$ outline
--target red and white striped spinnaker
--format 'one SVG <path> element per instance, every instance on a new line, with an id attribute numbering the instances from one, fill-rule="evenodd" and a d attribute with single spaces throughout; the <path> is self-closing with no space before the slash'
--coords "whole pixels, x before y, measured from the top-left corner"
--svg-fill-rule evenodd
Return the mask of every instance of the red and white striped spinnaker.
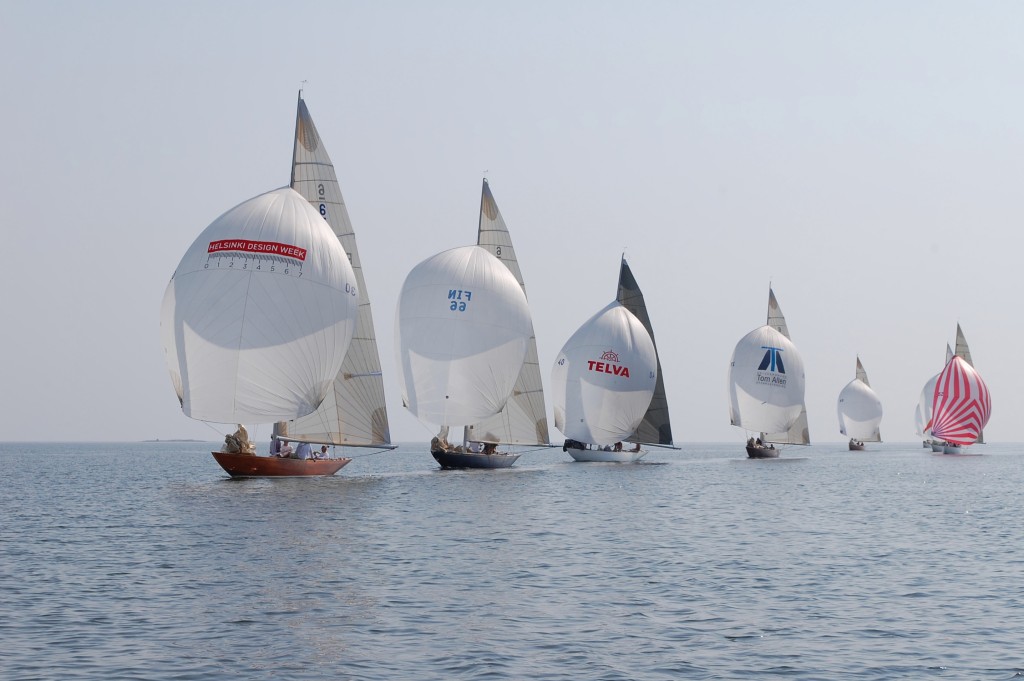
<path id="1" fill-rule="evenodd" d="M 954 444 L 967 445 L 973 444 L 988 421 L 991 413 L 991 402 L 989 390 L 980 376 L 962 357 L 954 356 L 946 365 L 935 383 L 931 432 L 934 437 Z"/>

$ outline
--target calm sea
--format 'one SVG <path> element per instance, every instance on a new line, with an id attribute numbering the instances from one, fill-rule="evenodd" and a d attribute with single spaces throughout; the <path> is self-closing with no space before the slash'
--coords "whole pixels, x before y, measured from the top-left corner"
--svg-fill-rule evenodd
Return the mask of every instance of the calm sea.
<path id="1" fill-rule="evenodd" d="M 850 453 L 837 444 L 785 451 L 800 460 L 746 461 L 741 445 L 685 445 L 682 452 L 656 452 L 639 465 L 572 463 L 560 449 L 530 452 L 506 471 L 440 472 L 421 443 L 357 459 L 332 479 L 228 480 L 210 456 L 209 445 L 190 443 L 0 445 L 0 677 L 4 679 L 753 679 L 1008 679 L 1024 675 L 1024 446 L 992 444 L 977 448 L 982 456 L 936 456 L 916 445 L 874 445 L 874 451 Z"/>

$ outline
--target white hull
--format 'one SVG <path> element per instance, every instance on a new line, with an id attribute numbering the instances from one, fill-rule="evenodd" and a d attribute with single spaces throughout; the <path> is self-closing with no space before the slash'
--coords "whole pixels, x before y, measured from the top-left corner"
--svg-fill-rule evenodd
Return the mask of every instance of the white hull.
<path id="1" fill-rule="evenodd" d="M 943 454 L 960 455 L 965 455 L 970 453 L 970 448 L 966 446 L 945 445 L 942 449 Z"/>
<path id="2" fill-rule="evenodd" d="M 936 442 L 931 442 L 931 448 L 934 453 L 943 453 L 944 447 L 942 443 Z"/>
<path id="3" fill-rule="evenodd" d="M 638 452 L 621 451 L 586 450 L 572 449 L 571 448 L 566 451 L 578 462 L 617 462 L 624 463 L 640 461 L 647 453 L 644 449 Z"/>

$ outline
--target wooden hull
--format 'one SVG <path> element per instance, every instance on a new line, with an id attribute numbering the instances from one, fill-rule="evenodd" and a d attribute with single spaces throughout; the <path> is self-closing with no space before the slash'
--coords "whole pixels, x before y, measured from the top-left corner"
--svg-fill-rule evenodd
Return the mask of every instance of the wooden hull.
<path id="1" fill-rule="evenodd" d="M 213 457 L 227 473 L 233 477 L 312 477 L 331 476 L 347 464 L 351 462 L 351 458 L 339 458 L 315 460 L 310 459 L 304 460 L 275 457 L 269 457 L 222 452 L 212 452 Z"/>
<path id="2" fill-rule="evenodd" d="M 758 459 L 779 458 L 780 449 L 759 446 L 753 446 L 747 445 L 745 448 L 749 458 Z"/>
<path id="3" fill-rule="evenodd" d="M 519 454 L 501 453 L 487 454 L 467 452 L 462 453 L 433 450 L 431 454 L 443 469 L 494 469 L 511 467 L 520 456 Z"/>
<path id="4" fill-rule="evenodd" d="M 636 462 L 646 455 L 646 451 L 635 452 L 629 451 L 607 451 L 590 449 L 584 450 L 570 448 L 566 450 L 576 462 L 612 462 L 623 463 Z"/>

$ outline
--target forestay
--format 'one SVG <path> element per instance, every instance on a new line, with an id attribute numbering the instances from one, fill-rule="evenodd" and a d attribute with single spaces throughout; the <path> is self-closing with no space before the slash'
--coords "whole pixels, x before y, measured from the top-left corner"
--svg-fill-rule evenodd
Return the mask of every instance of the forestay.
<path id="1" fill-rule="evenodd" d="M 400 293 L 396 316 L 396 352 L 401 371 L 403 404 L 423 422 L 443 426 L 466 425 L 478 422 L 499 412 L 508 400 L 521 370 L 533 329 L 526 298 L 519 283 L 506 266 L 479 246 L 467 246 L 444 251 L 420 263 L 407 276 Z"/>
<path id="2" fill-rule="evenodd" d="M 161 333 L 169 371 L 184 413 L 192 418 L 220 423 L 267 422 L 290 419 L 310 413 L 321 403 L 340 367 L 352 337 L 357 310 L 358 287 L 345 251 L 317 211 L 292 188 L 282 188 L 253 198 L 224 213 L 200 234 L 181 260 L 166 290 L 161 311 Z"/>
<path id="3" fill-rule="evenodd" d="M 319 408 L 314 412 L 287 425 L 287 435 L 297 439 L 342 445 L 386 445 L 391 443 L 381 368 L 370 303 L 354 231 L 342 194 L 333 164 L 321 139 L 300 93 L 297 108 L 291 182 L 292 188 L 301 194 L 327 222 L 346 252 L 353 270 L 358 291 L 358 314 L 351 344 L 332 386 Z"/>
<path id="4" fill-rule="evenodd" d="M 609 445 L 625 439 L 632 434 L 644 416 L 653 397 L 657 379 L 657 359 L 654 344 L 640 320 L 615 300 L 588 320 L 570 337 L 557 357 L 552 372 L 552 389 L 556 427 L 569 438 L 586 443 Z"/>

